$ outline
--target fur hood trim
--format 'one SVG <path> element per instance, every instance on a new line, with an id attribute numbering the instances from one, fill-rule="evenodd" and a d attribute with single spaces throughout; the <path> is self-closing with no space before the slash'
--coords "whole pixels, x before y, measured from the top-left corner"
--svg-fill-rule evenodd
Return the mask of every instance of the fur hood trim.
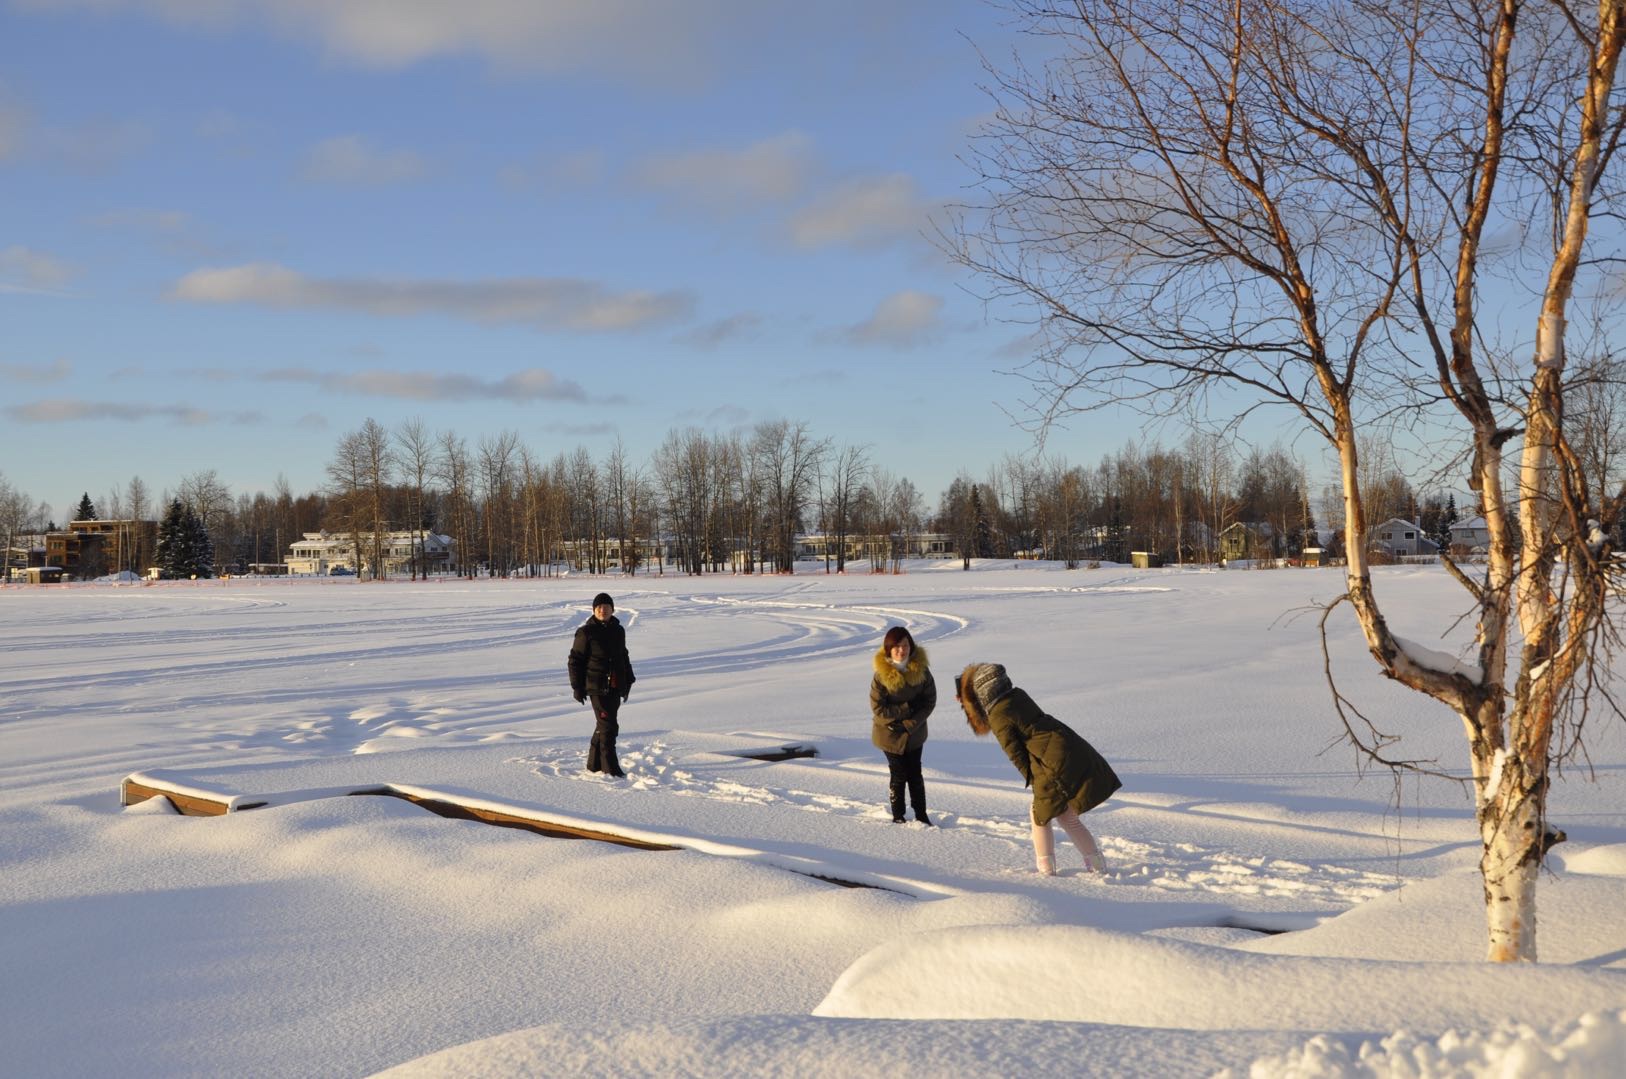
<path id="1" fill-rule="evenodd" d="M 884 647 L 875 652 L 872 662 L 875 676 L 889 693 L 896 693 L 906 686 L 917 686 L 924 682 L 928 675 L 928 658 L 925 648 L 916 646 L 902 671 L 893 664 Z"/>
<path id="2" fill-rule="evenodd" d="M 991 730 L 986 711 L 1000 699 L 1010 693 L 1013 687 L 1002 664 L 972 663 L 965 668 L 957 680 L 958 697 L 970 728 L 978 736 L 987 735 Z"/>

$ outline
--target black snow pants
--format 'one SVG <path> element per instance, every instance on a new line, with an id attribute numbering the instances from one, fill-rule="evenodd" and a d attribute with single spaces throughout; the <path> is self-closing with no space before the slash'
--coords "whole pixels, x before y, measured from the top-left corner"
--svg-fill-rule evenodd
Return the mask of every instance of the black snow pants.
<path id="1" fill-rule="evenodd" d="M 596 718 L 596 725 L 587 756 L 587 770 L 593 772 L 607 772 L 610 776 L 621 777 L 625 774 L 619 763 L 616 750 L 616 743 L 618 735 L 618 713 L 622 698 L 612 693 L 603 696 L 595 695 L 590 698 Z"/>
<path id="2" fill-rule="evenodd" d="M 904 819 L 904 793 L 907 786 L 910 804 L 913 809 L 917 820 L 926 820 L 926 801 L 922 768 L 922 746 L 900 754 L 886 753 L 889 769 L 889 788 L 891 807 L 894 819 L 900 821 Z"/>

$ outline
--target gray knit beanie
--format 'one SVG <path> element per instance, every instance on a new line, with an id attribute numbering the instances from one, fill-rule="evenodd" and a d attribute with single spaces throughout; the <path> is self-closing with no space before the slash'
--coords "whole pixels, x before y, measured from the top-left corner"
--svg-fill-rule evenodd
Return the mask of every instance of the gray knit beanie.
<path id="1" fill-rule="evenodd" d="M 972 681 L 973 689 L 984 709 L 989 708 L 1013 688 L 1003 665 L 990 663 L 979 664 Z"/>
<path id="2" fill-rule="evenodd" d="M 1013 689 L 1003 664 L 974 663 L 967 666 L 956 680 L 956 691 L 970 727 L 979 736 L 990 732 L 986 710 Z"/>

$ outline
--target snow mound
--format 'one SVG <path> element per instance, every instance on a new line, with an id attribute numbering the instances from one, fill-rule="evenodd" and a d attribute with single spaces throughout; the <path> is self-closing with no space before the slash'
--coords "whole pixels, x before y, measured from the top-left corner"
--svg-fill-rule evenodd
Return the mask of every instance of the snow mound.
<path id="1" fill-rule="evenodd" d="M 1539 1076 L 1545 1079 L 1576 1079 L 1617 1074 L 1626 1058 L 1626 1011 L 1590 1013 L 1571 1023 L 1541 1031 L 1524 1024 L 1506 1023 L 1487 1034 L 1451 1032 L 1430 1041 L 1401 1030 L 1377 1043 L 1364 1041 L 1355 1050 L 1325 1034 L 1314 1038 L 1296 1052 L 1257 1059 L 1244 1073 L 1251 1079 L 1356 1079 L 1401 1076 L 1430 1079 L 1464 1076 L 1496 1076 L 1502 1079 Z M 1242 1073 L 1227 1069 L 1223 1079 L 1238 1079 Z"/>
<path id="2" fill-rule="evenodd" d="M 1563 869 L 1572 873 L 1626 878 L 1626 843 L 1617 843 L 1581 849 L 1571 853 L 1564 853 L 1561 857 Z"/>
<path id="3" fill-rule="evenodd" d="M 856 1023 L 794 1015 L 764 1015 L 701 1021 L 606 1023 L 591 1030 L 554 1022 L 437 1051 L 377 1074 L 388 1079 L 453 1079 L 580 1075 L 641 1077 L 656 1076 L 794 1076 L 798 1079 L 866 1079 L 880 1074 L 898 1079 L 936 1079 L 943 1076 L 1118 1076 L 1135 1073 L 1135 1064 L 1156 1059 L 1162 1074 L 1211 1075 L 1268 1054 L 1290 1057 L 1303 1036 L 1258 1032 L 1196 1033 L 1021 1021 L 992 1024 L 945 1022 L 892 1022 Z"/>
<path id="4" fill-rule="evenodd" d="M 1486 947 L 1483 920 L 1469 915 L 1483 908 L 1483 886 L 1477 871 L 1447 873 L 1434 879 L 1407 882 L 1404 887 L 1360 904 L 1312 928 L 1242 943 L 1241 949 L 1252 953 L 1403 961 L 1460 963 L 1484 958 Z M 1544 964 L 1626 967 L 1626 924 L 1618 915 L 1626 906 L 1626 881 L 1607 870 L 1626 850 L 1619 846 L 1576 851 L 1566 858 L 1563 871 L 1542 879 L 1539 903 L 1539 959 Z"/>
<path id="5" fill-rule="evenodd" d="M 1075 926 L 983 927 L 914 934 L 887 942 L 858 959 L 838 979 L 813 1014 L 840 1018 L 945 1019 L 1022 1018 L 1192 1030 L 1277 1029 L 1363 1031 L 1489 1029 L 1506 1019 L 1514 1001 L 1526 1022 L 1554 1025 L 1592 1011 L 1626 1006 L 1626 983 L 1617 972 L 1594 969 L 1475 963 L 1425 963 L 1262 955 Z"/>

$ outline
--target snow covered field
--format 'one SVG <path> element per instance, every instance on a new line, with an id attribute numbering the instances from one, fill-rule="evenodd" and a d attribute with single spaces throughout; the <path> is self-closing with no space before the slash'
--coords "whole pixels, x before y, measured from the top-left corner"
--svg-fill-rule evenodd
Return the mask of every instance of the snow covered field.
<path id="1" fill-rule="evenodd" d="M 1626 730 L 1595 720 L 1588 768 L 1568 768 L 1549 805 L 1568 835 L 1541 886 L 1540 966 L 1485 965 L 1470 796 L 1456 784 L 1361 773 L 1328 702 L 1312 604 L 1342 591 L 1338 571 L 1065 570 L 1044 564 L 913 564 L 903 576 L 685 577 L 468 582 L 243 581 L 0 589 L 0 1071 L 13 1075 L 531 1075 L 535 1074 L 1100 1075 L 1618 1075 L 1626 1058 Z M 952 699 L 952 675 L 971 660 L 1001 662 L 1042 707 L 1079 729 L 1116 765 L 1125 789 L 1087 817 L 1111 865 L 1095 878 L 1058 832 L 1058 878 L 1033 874 L 1022 781 L 992 739 L 973 739 Z M 929 652 L 941 695 L 924 758 L 934 828 L 890 823 L 884 758 L 868 744 L 868 663 L 887 625 L 902 622 Z M 571 634 L 600 588 L 615 594 L 639 679 L 621 718 L 624 782 L 582 772 L 591 712 L 571 700 L 563 670 Z M 1378 678 L 1347 613 L 1334 618 L 1335 668 L 1347 693 L 1412 756 L 1458 771 L 1465 760 L 1460 724 L 1440 707 Z M 682 848 L 655 852 L 444 819 L 398 798 L 337 796 L 389 783 L 546 814 Z M 1399 635 L 1449 653 L 1466 643 L 1462 592 L 1435 566 L 1379 570 L 1377 585 Z M 270 804 L 221 817 L 180 817 L 161 799 L 120 808 L 119 781 L 140 771 Z M 795 744 L 819 754 L 771 762 L 748 756 Z"/>

